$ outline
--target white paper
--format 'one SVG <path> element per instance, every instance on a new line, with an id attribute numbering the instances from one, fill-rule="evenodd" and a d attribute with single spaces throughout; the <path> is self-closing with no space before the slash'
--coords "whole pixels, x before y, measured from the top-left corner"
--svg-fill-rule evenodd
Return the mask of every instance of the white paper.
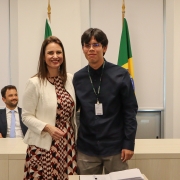
<path id="1" fill-rule="evenodd" d="M 114 172 L 104 175 L 105 174 L 101 175 L 80 175 L 80 180 L 144 180 L 144 178 L 139 169 L 135 168 L 136 169 L 131 169 L 120 171 Z"/>
<path id="2" fill-rule="evenodd" d="M 136 169 L 130 169 L 122 171 L 113 172 L 109 174 L 111 180 L 144 180 L 144 179 L 140 171 L 141 170 L 134 168 Z"/>

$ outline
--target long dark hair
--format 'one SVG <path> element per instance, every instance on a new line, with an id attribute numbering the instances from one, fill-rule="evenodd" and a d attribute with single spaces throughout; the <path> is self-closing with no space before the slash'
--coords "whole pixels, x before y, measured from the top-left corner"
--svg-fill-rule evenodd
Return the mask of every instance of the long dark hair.
<path id="1" fill-rule="evenodd" d="M 37 72 L 36 76 L 44 83 L 45 79 L 46 80 L 48 72 L 47 66 L 45 60 L 45 51 L 48 44 L 53 43 L 59 44 L 62 49 L 63 53 L 63 62 L 60 67 L 59 70 L 59 75 L 61 76 L 63 83 L 63 85 L 65 85 L 67 78 L 66 65 L 66 61 L 64 48 L 62 43 L 58 38 L 54 36 L 51 36 L 47 38 L 43 41 L 41 48 L 39 59 L 38 65 Z"/>

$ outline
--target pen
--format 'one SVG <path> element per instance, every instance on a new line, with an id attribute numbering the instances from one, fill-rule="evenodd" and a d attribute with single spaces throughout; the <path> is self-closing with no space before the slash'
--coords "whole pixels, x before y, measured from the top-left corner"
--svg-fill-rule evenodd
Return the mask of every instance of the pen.
<path id="1" fill-rule="evenodd" d="M 94 180 L 97 180 L 97 177 L 94 175 L 93 174 Z"/>

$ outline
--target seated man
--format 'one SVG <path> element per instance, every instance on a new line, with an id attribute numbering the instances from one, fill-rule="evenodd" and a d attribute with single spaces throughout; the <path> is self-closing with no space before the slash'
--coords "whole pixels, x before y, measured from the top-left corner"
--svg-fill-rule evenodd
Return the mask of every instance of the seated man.
<path id="1" fill-rule="evenodd" d="M 3 87 L 1 91 L 2 99 L 6 105 L 6 108 L 4 109 L 0 109 L 0 137 L 3 138 L 9 137 L 12 138 L 21 137 L 23 138 L 27 130 L 27 127 L 23 124 L 21 116 L 22 110 L 21 108 L 17 107 L 18 101 L 18 96 L 16 87 L 12 85 L 8 85 L 8 86 Z"/>

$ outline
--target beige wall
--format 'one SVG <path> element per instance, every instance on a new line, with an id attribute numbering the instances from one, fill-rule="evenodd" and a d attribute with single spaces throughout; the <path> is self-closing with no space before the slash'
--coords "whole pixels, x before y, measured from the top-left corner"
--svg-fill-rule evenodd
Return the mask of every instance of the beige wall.
<path id="1" fill-rule="evenodd" d="M 148 109 L 152 110 L 156 109 L 163 109 L 164 106 L 163 101 L 164 92 L 163 94 L 163 62 L 164 64 L 163 54 L 163 0 L 133 0 L 126 0 L 125 3 L 126 7 L 125 14 L 128 24 L 131 43 L 133 62 L 134 62 L 135 86 L 135 90 L 138 103 L 139 109 Z M 98 27 L 106 33 L 109 40 L 108 49 L 105 55 L 105 58 L 112 63 L 117 64 L 122 27 L 122 13 L 121 11 L 122 1 L 115 1 L 111 3 L 107 0 L 91 0 L 91 23 L 92 27 Z"/>
<path id="2" fill-rule="evenodd" d="M 12 64 L 11 69 L 13 75 L 12 84 L 16 84 L 18 87 L 20 100 L 19 105 L 21 106 L 22 95 L 27 79 L 31 77 L 36 73 L 40 49 L 44 36 L 45 21 L 47 14 L 47 1 L 43 0 L 39 1 L 35 0 L 28 1 L 20 0 L 11 0 L 11 19 L 10 19 L 12 43 L 11 50 L 11 60 Z M 51 17 L 51 22 L 52 34 L 58 37 L 62 40 L 65 49 L 67 64 L 67 72 L 73 73 L 81 68 L 81 47 L 80 42 L 81 30 L 86 24 L 81 22 L 82 12 L 81 13 L 82 6 L 86 9 L 86 3 L 83 1 L 82 5 L 80 0 L 73 1 L 69 0 L 64 1 L 62 0 L 52 0 L 51 3 L 52 12 Z"/>
<path id="3" fill-rule="evenodd" d="M 180 86 L 180 57 L 179 53 L 180 47 L 180 22 L 179 24 L 180 18 L 179 20 L 180 14 L 180 0 L 175 0 L 174 11 L 174 23 L 175 27 L 174 28 L 174 57 L 173 55 L 174 61 L 174 93 L 173 91 L 174 97 L 174 113 L 173 113 L 175 118 L 174 119 L 174 124 L 173 137 L 177 137 L 180 138 L 180 92 L 179 94 Z"/>
<path id="4" fill-rule="evenodd" d="M 9 11 L 8 13 L 9 5 L 9 1 L 0 1 L 0 25 L 1 23 L 0 32 L 0 89 L 6 85 L 10 83 L 10 78 L 9 80 L 10 75 L 9 66 L 9 31 Z M 0 103 L 0 108 L 1 106 L 1 101 Z"/>
<path id="5" fill-rule="evenodd" d="M 166 49 L 165 54 L 166 60 L 165 75 L 166 73 L 165 89 L 166 93 L 165 94 L 165 125 L 164 123 L 165 138 L 180 138 L 180 130 L 179 132 L 180 124 L 180 109 L 179 111 L 180 105 L 180 95 L 179 91 L 180 85 L 180 60 L 179 56 L 180 40 L 180 27 L 179 23 L 180 11 L 180 0 L 166 0 L 166 24 L 165 28 L 166 34 Z"/>

